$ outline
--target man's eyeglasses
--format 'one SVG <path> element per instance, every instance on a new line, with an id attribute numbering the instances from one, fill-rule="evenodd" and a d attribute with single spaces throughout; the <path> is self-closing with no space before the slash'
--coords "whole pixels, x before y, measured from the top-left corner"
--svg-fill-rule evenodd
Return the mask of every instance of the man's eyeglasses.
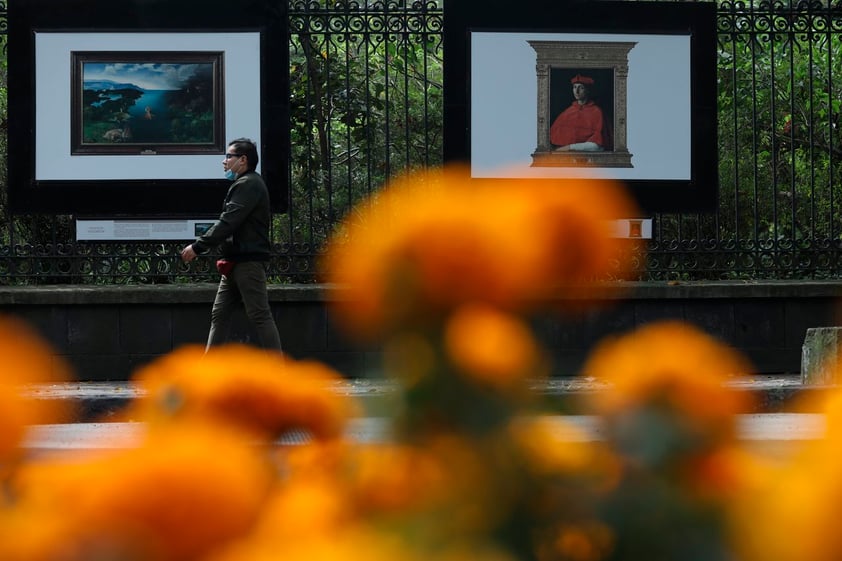
<path id="1" fill-rule="evenodd" d="M 226 152 L 225 157 L 226 160 L 231 158 L 240 157 L 243 155 L 241 154 L 233 154 L 227 153 Z"/>

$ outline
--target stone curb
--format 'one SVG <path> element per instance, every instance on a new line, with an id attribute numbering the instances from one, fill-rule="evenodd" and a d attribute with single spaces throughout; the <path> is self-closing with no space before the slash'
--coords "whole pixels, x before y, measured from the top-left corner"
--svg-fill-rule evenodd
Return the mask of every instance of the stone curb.
<path id="1" fill-rule="evenodd" d="M 143 391 L 131 382 L 74 382 L 61 384 L 34 384 L 27 387 L 25 394 L 36 399 L 57 400 L 70 404 L 74 412 L 73 422 L 82 422 L 119 420 L 120 412 L 133 400 L 141 396 Z M 755 398 L 751 407 L 742 413 L 818 412 L 818 399 L 832 386 L 804 386 L 799 375 L 785 374 L 735 378 L 726 385 L 736 390 L 752 393 Z M 611 389 L 607 384 L 589 378 L 572 377 L 568 378 L 555 378 L 534 383 L 533 388 L 550 408 L 569 414 L 582 413 L 582 401 L 590 395 Z M 385 402 L 396 393 L 396 385 L 388 380 L 354 379 L 335 384 L 334 389 L 338 394 L 356 398 L 365 406 L 381 401 Z"/>
<path id="2" fill-rule="evenodd" d="M 838 280 L 800 280 L 796 282 L 783 280 L 742 280 L 718 281 L 628 281 L 606 282 L 588 286 L 596 299 L 711 299 L 754 298 L 823 297 L 842 298 L 842 283 Z M 100 304 L 134 303 L 138 304 L 211 303 L 218 285 L 210 282 L 191 282 L 186 284 L 130 285 L 54 285 L 0 286 L 0 305 L 31 304 L 44 305 Z M 291 301 L 334 300 L 348 298 L 349 291 L 343 286 L 325 283 L 319 284 L 283 284 L 271 283 L 268 287 L 270 301 Z"/>
<path id="3" fill-rule="evenodd" d="M 145 423 L 131 422 L 108 422 L 104 423 L 83 423 L 59 425 L 36 425 L 28 427 L 22 447 L 32 456 L 67 452 L 125 448 L 136 446 L 146 433 L 147 427 Z M 774 413 L 770 414 L 746 414 L 737 416 L 737 437 L 754 449 L 774 456 L 777 452 L 776 444 L 785 446 L 802 441 L 824 438 L 826 431 L 826 420 L 823 415 L 798 413 Z M 553 437 L 560 442 L 583 442 L 604 440 L 605 433 L 597 418 L 586 415 L 548 415 L 543 417 L 549 421 Z M 362 417 L 349 420 L 345 436 L 354 442 L 363 443 L 387 442 L 391 439 L 390 424 L 387 418 Z M 310 436 L 300 431 L 294 431 L 279 438 L 275 445 L 284 446 L 301 444 L 311 441 Z"/>

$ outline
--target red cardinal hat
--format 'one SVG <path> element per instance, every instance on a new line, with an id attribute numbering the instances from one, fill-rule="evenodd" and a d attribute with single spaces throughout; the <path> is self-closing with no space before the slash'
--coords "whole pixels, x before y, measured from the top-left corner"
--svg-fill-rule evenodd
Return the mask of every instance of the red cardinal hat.
<path id="1" fill-rule="evenodd" d="M 579 83 L 590 86 L 594 84 L 594 80 L 590 77 L 581 75 L 582 74 L 578 74 L 571 79 L 571 84 Z"/>

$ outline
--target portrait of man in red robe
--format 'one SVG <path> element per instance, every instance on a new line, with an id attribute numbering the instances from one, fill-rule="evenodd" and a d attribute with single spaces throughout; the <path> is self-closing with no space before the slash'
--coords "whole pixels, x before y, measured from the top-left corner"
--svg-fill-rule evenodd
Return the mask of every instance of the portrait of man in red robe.
<path id="1" fill-rule="evenodd" d="M 579 151 L 590 152 L 609 151 L 613 149 L 612 135 L 609 120 L 603 111 L 591 98 L 591 92 L 594 85 L 593 77 L 577 74 L 571 80 L 574 101 L 556 117 L 550 128 L 550 140 L 554 151 Z"/>

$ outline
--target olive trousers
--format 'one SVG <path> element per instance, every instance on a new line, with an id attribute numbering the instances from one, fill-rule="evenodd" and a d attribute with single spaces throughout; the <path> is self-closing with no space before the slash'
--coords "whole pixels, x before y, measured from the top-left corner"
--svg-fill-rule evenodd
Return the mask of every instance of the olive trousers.
<path id="1" fill-rule="evenodd" d="M 221 276 L 211 313 L 211 323 L 206 348 L 226 343 L 228 339 L 233 312 L 242 304 L 245 310 L 246 316 L 256 331 L 259 347 L 281 351 L 280 336 L 272 315 L 268 299 L 265 264 L 260 261 L 238 262 L 229 274 Z"/>

